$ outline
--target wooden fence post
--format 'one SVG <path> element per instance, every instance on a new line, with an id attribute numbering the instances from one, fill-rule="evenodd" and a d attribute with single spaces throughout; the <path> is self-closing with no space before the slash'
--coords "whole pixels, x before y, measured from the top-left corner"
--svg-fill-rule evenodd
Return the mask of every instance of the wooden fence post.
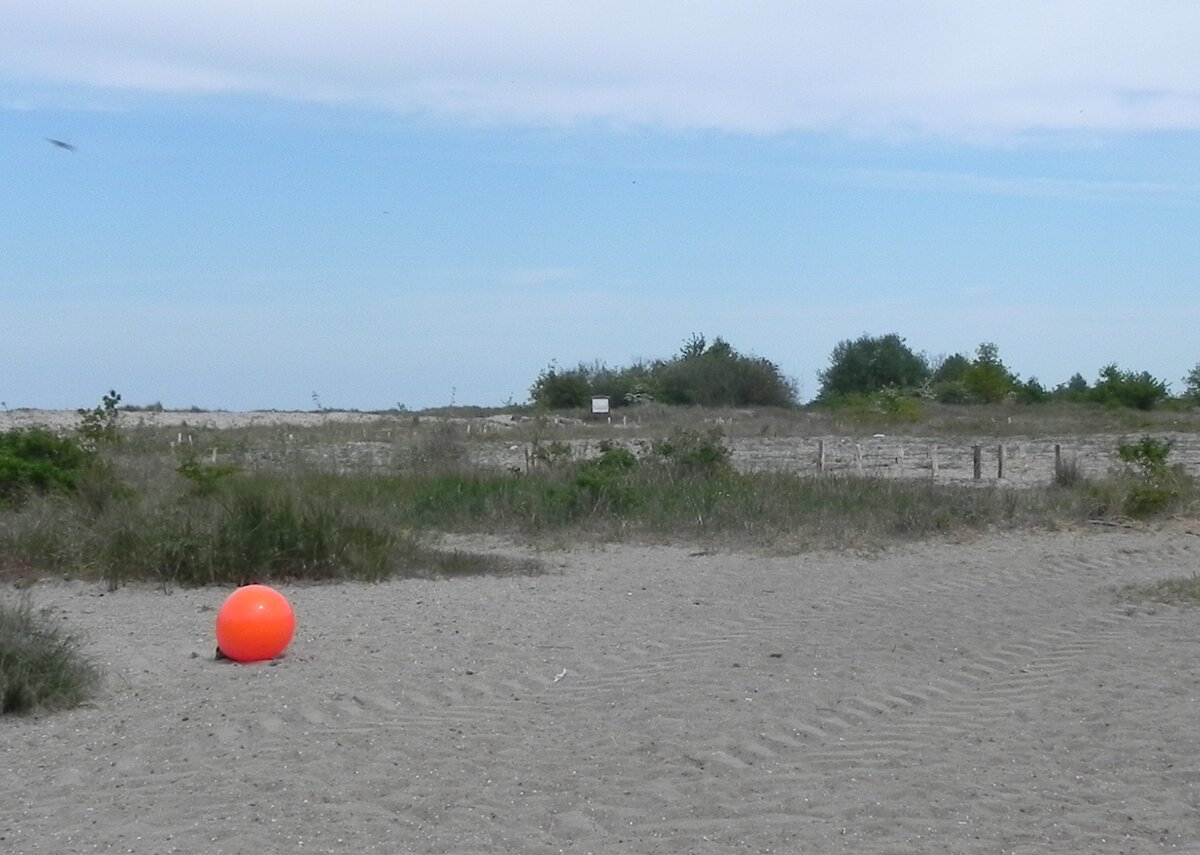
<path id="1" fill-rule="evenodd" d="M 1003 479 L 1006 457 L 1005 446 L 1001 443 L 998 448 L 997 479 Z"/>
<path id="2" fill-rule="evenodd" d="M 982 479 L 982 445 L 973 445 L 973 478 L 977 481 Z"/>
<path id="3" fill-rule="evenodd" d="M 818 439 L 817 464 L 818 472 L 822 474 L 825 470 L 826 461 L 825 450 L 825 444 L 823 439 Z"/>
<path id="4" fill-rule="evenodd" d="M 936 479 L 938 471 L 938 464 L 937 449 L 936 445 L 930 445 L 930 461 L 931 479 Z"/>

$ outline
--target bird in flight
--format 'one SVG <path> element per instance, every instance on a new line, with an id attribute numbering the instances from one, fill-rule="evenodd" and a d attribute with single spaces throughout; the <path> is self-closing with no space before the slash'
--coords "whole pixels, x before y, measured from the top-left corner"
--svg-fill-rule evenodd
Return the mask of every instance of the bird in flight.
<path id="1" fill-rule="evenodd" d="M 74 152 L 78 149 L 76 146 L 68 142 L 52 138 L 46 138 L 46 141 L 57 147 L 67 151 Z"/>

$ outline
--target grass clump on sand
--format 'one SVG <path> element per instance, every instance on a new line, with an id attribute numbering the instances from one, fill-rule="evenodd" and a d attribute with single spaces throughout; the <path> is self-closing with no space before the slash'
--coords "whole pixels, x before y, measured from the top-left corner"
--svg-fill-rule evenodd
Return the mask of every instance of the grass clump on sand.
<path id="1" fill-rule="evenodd" d="M 66 633 L 45 614 L 36 613 L 27 597 L 22 597 L 16 605 L 0 602 L 0 714 L 24 714 L 40 709 L 55 709 L 76 706 L 87 700 L 98 685 L 100 678 L 99 669 L 81 652 L 78 638 Z"/>
<path id="2" fill-rule="evenodd" d="M 1132 583 L 1118 588 L 1116 593 L 1119 600 L 1135 602 L 1156 602 L 1172 604 L 1191 605 L 1200 604 L 1200 574 L 1192 574 L 1191 576 L 1170 578 L 1144 584 Z"/>

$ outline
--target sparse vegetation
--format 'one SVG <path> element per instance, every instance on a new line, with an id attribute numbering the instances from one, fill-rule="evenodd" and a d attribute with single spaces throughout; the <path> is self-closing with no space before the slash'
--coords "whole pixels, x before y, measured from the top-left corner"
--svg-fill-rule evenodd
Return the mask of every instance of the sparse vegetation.
<path id="1" fill-rule="evenodd" d="M 98 445 L 117 442 L 119 438 L 118 426 L 120 414 L 119 408 L 121 397 L 115 390 L 110 390 L 102 399 L 101 404 L 91 409 L 82 408 L 76 411 L 81 420 L 77 429 L 87 449 L 94 450 Z"/>
<path id="2" fill-rule="evenodd" d="M 289 579 L 365 579 L 472 572 L 537 572 L 492 555 L 449 554 L 436 545 L 443 532 L 496 532 L 530 538 L 692 540 L 786 548 L 861 546 L 960 530 L 1070 526 L 1100 517 L 1141 517 L 1186 513 L 1196 505 L 1193 481 L 1169 462 L 1170 441 L 1144 438 L 1115 453 L 1123 468 L 1085 479 L 1071 458 L 1041 486 L 1019 487 L 863 476 L 809 476 L 735 469 L 732 443 L 779 432 L 822 437 L 834 431 L 867 437 L 880 430 L 969 437 L 988 431 L 1090 433 L 1102 424 L 1115 432 L 1161 424 L 1177 431 L 1182 415 L 1091 406 L 1048 403 L 1034 412 L 1018 404 L 946 407 L 898 390 L 886 389 L 831 409 L 746 412 L 687 410 L 647 404 L 628 427 L 530 414 L 519 421 L 503 419 L 503 436 L 482 429 L 492 417 L 478 418 L 473 435 L 461 417 L 393 413 L 374 424 L 351 427 L 331 419 L 306 429 L 258 426 L 227 430 L 191 428 L 182 447 L 179 430 L 122 425 L 121 440 L 85 452 L 74 439 L 48 437 L 82 466 L 73 485 L 27 490 L 0 515 L 0 567 L 10 578 L 57 574 L 103 579 L 116 586 L 139 580 L 168 586 Z M 479 452 L 504 444 L 508 462 L 481 466 Z"/>
<path id="3" fill-rule="evenodd" d="M 1179 605 L 1200 605 L 1200 574 L 1193 574 L 1189 576 L 1168 578 L 1151 583 L 1132 583 L 1116 589 L 1117 598 L 1122 601 L 1133 602 L 1155 602 Z"/>

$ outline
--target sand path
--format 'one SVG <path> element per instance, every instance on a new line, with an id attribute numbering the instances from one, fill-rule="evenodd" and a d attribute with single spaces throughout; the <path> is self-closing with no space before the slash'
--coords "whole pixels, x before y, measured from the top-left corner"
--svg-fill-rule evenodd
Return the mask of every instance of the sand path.
<path id="1" fill-rule="evenodd" d="M 627 546 L 542 553 L 551 576 L 288 587 L 300 627 L 287 657 L 271 665 L 242 666 L 212 661 L 212 620 L 226 591 L 128 588 L 112 593 L 82 583 L 42 583 L 33 588 L 34 600 L 86 635 L 110 678 L 94 707 L 44 717 L 0 721 L 0 852 L 412 852 L 632 853 L 819 852 L 1200 852 L 1200 611 L 1178 607 L 1117 605 L 1107 588 L 1116 583 L 1192 573 L 1200 566 L 1200 537 L 1091 531 L 906 546 L 875 556 L 827 553 L 770 557 Z"/>

